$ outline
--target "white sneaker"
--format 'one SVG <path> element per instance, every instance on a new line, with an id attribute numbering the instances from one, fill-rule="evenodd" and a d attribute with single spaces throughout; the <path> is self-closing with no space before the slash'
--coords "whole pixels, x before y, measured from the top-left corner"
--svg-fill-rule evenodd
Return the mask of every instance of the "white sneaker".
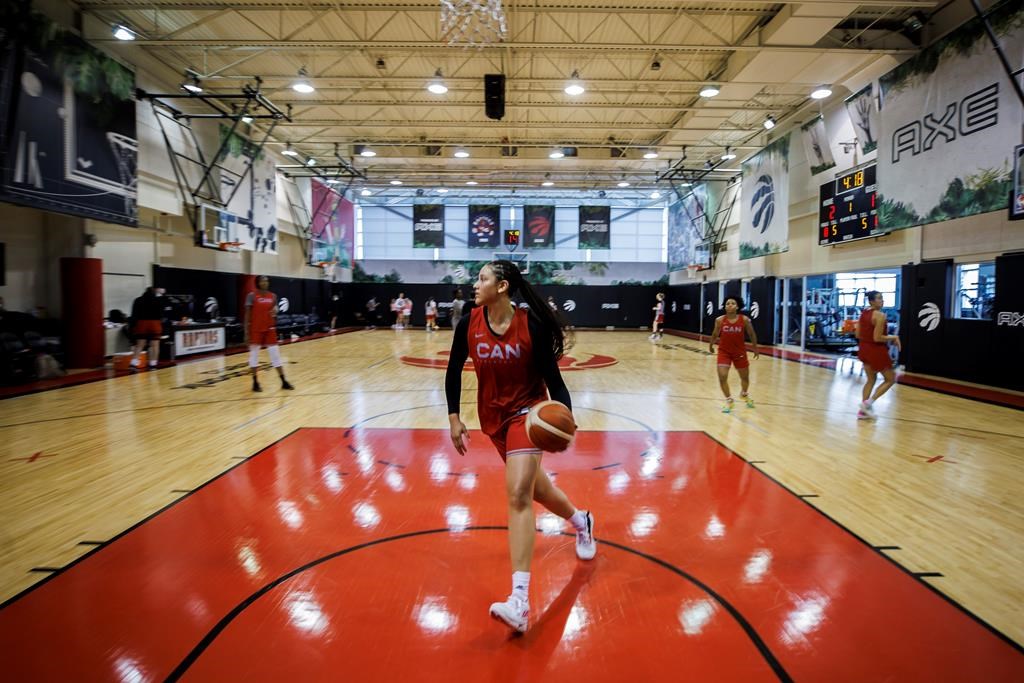
<path id="1" fill-rule="evenodd" d="M 586 529 L 576 532 L 576 553 L 579 559 L 586 560 L 590 560 L 594 558 L 596 554 L 596 541 L 593 535 L 594 521 L 591 512 L 587 510 L 586 515 Z"/>
<path id="2" fill-rule="evenodd" d="M 133 357 L 130 361 L 129 363 L 130 367 L 134 368 L 138 368 L 140 365 L 139 359 Z"/>
<path id="3" fill-rule="evenodd" d="M 503 622 L 511 628 L 520 633 L 524 633 L 528 628 L 529 609 L 528 602 L 523 600 L 514 594 L 512 594 L 503 602 L 499 602 L 493 603 L 490 607 L 489 612 L 492 617 Z"/>
<path id="4" fill-rule="evenodd" d="M 153 360 L 149 361 L 149 366 L 150 368 L 154 368 L 157 367 L 158 362 L 156 360 Z"/>

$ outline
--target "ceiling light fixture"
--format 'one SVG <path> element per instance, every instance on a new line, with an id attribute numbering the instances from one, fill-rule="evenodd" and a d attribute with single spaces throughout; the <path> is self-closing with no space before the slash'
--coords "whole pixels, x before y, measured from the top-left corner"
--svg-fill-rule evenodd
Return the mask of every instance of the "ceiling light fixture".
<path id="1" fill-rule="evenodd" d="M 555 149 L 550 152 L 548 156 L 552 159 L 559 159 L 564 158 L 565 155 L 563 149 Z"/>
<path id="2" fill-rule="evenodd" d="M 201 85 L 200 80 L 194 72 L 186 71 L 185 74 L 186 80 L 181 85 L 182 88 L 187 91 L 194 94 L 203 92 L 203 89 Z"/>
<path id="3" fill-rule="evenodd" d="M 114 24 L 112 27 L 112 33 L 114 38 L 123 41 L 133 41 L 136 37 L 136 33 L 124 24 Z"/>
<path id="4" fill-rule="evenodd" d="M 570 80 L 564 88 L 565 93 L 571 96 L 577 96 L 581 95 L 586 91 L 580 79 L 578 70 L 573 70 Z"/>
<path id="5" fill-rule="evenodd" d="M 827 85 L 822 85 L 817 87 L 811 92 L 810 97 L 813 99 L 819 100 L 827 98 L 831 96 L 832 94 L 831 86 Z"/>
<path id="6" fill-rule="evenodd" d="M 703 86 L 699 93 L 700 96 L 706 98 L 711 98 L 717 96 L 720 92 L 720 88 L 716 85 L 710 84 Z"/>
<path id="7" fill-rule="evenodd" d="M 621 188 L 629 187 L 630 183 L 624 180 L 617 183 L 617 186 Z"/>
<path id="8" fill-rule="evenodd" d="M 469 151 L 462 147 L 456 149 L 454 153 L 454 157 L 459 158 L 468 158 L 470 155 Z"/>
<path id="9" fill-rule="evenodd" d="M 443 188 L 439 188 L 435 191 L 441 194 L 445 194 L 449 192 L 450 191 L 446 188 L 441 187 Z"/>
<path id="10" fill-rule="evenodd" d="M 545 187 L 550 187 L 554 185 L 554 181 L 546 180 L 542 182 L 542 186 Z"/>
<path id="11" fill-rule="evenodd" d="M 650 149 L 643 154 L 643 159 L 654 159 L 658 158 L 659 154 L 656 150 Z"/>
<path id="12" fill-rule="evenodd" d="M 359 153 L 360 156 L 369 158 L 374 157 L 378 154 L 368 146 L 363 146 Z"/>
<path id="13" fill-rule="evenodd" d="M 360 194 L 363 196 L 371 196 L 372 194 L 371 190 L 365 188 L 361 190 Z"/>
<path id="14" fill-rule="evenodd" d="M 247 115 L 243 115 L 241 118 L 241 122 L 247 124 L 251 124 L 254 120 L 252 116 Z"/>
<path id="15" fill-rule="evenodd" d="M 448 92 L 448 88 L 445 83 L 443 78 L 441 69 L 439 67 L 435 73 L 434 77 L 427 86 L 427 90 L 432 93 L 440 95 Z"/>
<path id="16" fill-rule="evenodd" d="M 309 158 L 308 158 L 306 162 L 306 166 L 315 166 L 317 162 L 315 158 L 311 157 Z"/>
<path id="17" fill-rule="evenodd" d="M 661 193 L 657 191 L 655 191 L 650 194 L 650 198 L 656 200 L 661 198 Z"/>
<path id="18" fill-rule="evenodd" d="M 287 142 L 285 150 L 281 153 L 286 156 L 290 156 L 293 157 L 298 156 L 298 152 L 291 148 L 291 144 Z"/>
<path id="19" fill-rule="evenodd" d="M 466 181 L 466 185 L 473 186 L 474 186 L 478 185 L 478 182 L 473 180 L 468 180 L 470 181 Z"/>
<path id="20" fill-rule="evenodd" d="M 304 94 L 314 93 L 315 89 L 314 87 L 307 78 L 307 72 L 305 66 L 304 66 L 298 70 L 298 79 L 292 83 L 291 87 L 296 92 Z"/>
<path id="21" fill-rule="evenodd" d="M 402 185 L 404 183 L 400 180 L 391 180 L 390 183 L 391 185 L 396 186 Z"/>
<path id="22" fill-rule="evenodd" d="M 772 130 L 776 125 L 776 121 L 772 115 L 768 115 L 763 122 L 763 125 L 766 130 Z"/>
<path id="23" fill-rule="evenodd" d="M 722 160 L 731 160 L 735 159 L 737 155 L 733 152 L 730 147 L 726 147 L 725 153 L 721 157 Z"/>

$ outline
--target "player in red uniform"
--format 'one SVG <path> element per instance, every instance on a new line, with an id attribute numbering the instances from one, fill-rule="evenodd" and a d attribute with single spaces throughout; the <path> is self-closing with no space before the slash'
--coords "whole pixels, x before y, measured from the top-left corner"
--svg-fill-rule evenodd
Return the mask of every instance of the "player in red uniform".
<path id="1" fill-rule="evenodd" d="M 536 501 L 555 514 L 569 521 L 576 530 L 576 555 L 587 561 L 596 555 L 592 513 L 577 509 L 563 492 L 555 486 L 541 467 L 542 452 L 530 442 L 524 425 L 528 408 L 550 397 L 571 408 L 571 398 L 556 365 L 566 346 L 565 334 L 556 314 L 524 279 L 515 264 L 501 259 L 483 267 L 474 286 L 476 308 L 460 321 L 455 331 L 445 382 L 452 442 L 459 453 L 465 455 L 468 430 L 459 416 L 463 367 L 468 356 L 472 358 L 478 382 L 477 405 L 482 432 L 488 435 L 505 463 L 513 592 L 506 601 L 491 604 L 490 614 L 521 633 L 527 629 L 529 609 L 528 592 L 535 531 L 535 519 L 532 501 Z M 530 309 L 518 308 L 510 298 L 518 293 Z"/>
<path id="2" fill-rule="evenodd" d="M 877 291 L 868 291 L 867 296 L 869 307 L 863 310 L 858 322 L 858 357 L 863 363 L 867 378 L 862 394 L 862 403 L 858 411 L 858 419 L 871 419 L 875 417 L 872 406 L 875 401 L 892 387 L 895 382 L 895 377 L 887 343 L 891 341 L 901 351 L 901 343 L 898 335 L 886 335 L 886 316 L 882 311 L 884 304 L 883 295 Z M 879 372 L 883 375 L 884 382 L 871 394 Z"/>
<path id="3" fill-rule="evenodd" d="M 652 333 L 649 338 L 652 342 L 656 342 L 662 338 L 662 327 L 664 323 L 664 314 L 665 310 L 664 301 L 665 296 L 663 292 L 659 292 L 656 296 L 656 304 L 652 309 L 654 312 L 654 320 L 652 326 Z"/>
<path id="4" fill-rule="evenodd" d="M 276 331 L 276 322 L 278 303 L 276 295 L 269 291 L 269 277 L 261 275 L 257 277 L 257 291 L 248 293 L 245 305 L 244 329 L 246 342 L 249 346 L 249 365 L 253 382 L 252 387 L 253 392 L 262 392 L 258 379 L 258 355 L 261 347 L 266 345 L 272 364 L 276 368 L 282 383 L 282 389 L 289 390 L 295 389 L 285 377 L 281 359 Z"/>
<path id="5" fill-rule="evenodd" d="M 745 335 L 749 334 L 753 347 L 753 359 L 759 358 L 756 334 L 749 318 L 739 312 L 743 306 L 742 299 L 736 296 L 728 296 L 725 301 L 726 314 L 717 318 L 709 347 L 710 352 L 715 353 L 714 345 L 721 340 L 718 351 L 717 364 L 717 371 L 721 389 L 726 399 L 722 412 L 730 413 L 734 407 L 728 380 L 729 367 L 734 364 L 741 379 L 741 396 L 745 401 L 748 408 L 754 408 L 754 403 L 748 392 L 749 388 L 749 361 L 746 353 Z"/>

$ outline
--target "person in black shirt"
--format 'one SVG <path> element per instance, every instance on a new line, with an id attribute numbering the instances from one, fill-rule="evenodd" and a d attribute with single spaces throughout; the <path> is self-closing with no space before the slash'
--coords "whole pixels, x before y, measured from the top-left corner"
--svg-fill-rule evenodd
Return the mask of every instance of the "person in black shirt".
<path id="1" fill-rule="evenodd" d="M 329 305 L 330 323 L 330 329 L 333 330 L 336 328 L 338 319 L 342 316 L 342 302 L 339 294 L 334 294 Z"/>
<path id="2" fill-rule="evenodd" d="M 163 332 L 162 321 L 162 304 L 159 299 L 163 291 L 152 287 L 147 287 L 143 294 L 134 300 L 130 319 L 134 341 L 132 350 L 133 356 L 129 366 L 137 370 L 140 366 L 139 355 L 148 342 L 148 364 L 151 368 L 156 367 L 159 357 L 159 343 Z"/>

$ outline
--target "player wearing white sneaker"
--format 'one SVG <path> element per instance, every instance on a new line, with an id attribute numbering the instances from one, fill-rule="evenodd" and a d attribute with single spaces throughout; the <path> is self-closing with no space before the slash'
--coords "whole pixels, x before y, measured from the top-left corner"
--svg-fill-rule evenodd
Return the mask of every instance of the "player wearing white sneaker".
<path id="1" fill-rule="evenodd" d="M 508 512 L 509 542 L 513 575 L 511 596 L 504 602 L 491 604 L 490 614 L 517 631 L 524 632 L 528 625 L 530 567 L 536 530 L 534 501 L 571 523 L 577 531 L 577 556 L 591 560 L 596 552 L 592 514 L 577 509 L 562 490 L 556 488 L 541 466 L 542 452 L 529 441 L 525 426 L 526 410 L 549 397 L 571 408 L 571 398 L 556 364 L 567 345 L 564 328 L 555 309 L 550 308 L 526 281 L 513 263 L 499 259 L 483 267 L 474 286 L 476 307 L 459 322 L 454 335 L 445 382 L 451 438 L 456 451 L 465 455 L 468 430 L 459 417 L 463 367 L 468 357 L 472 357 L 478 385 L 477 406 L 482 431 L 489 437 L 505 463 L 505 477 Z M 529 306 L 529 311 L 514 306 L 510 297 L 518 293 Z"/>

